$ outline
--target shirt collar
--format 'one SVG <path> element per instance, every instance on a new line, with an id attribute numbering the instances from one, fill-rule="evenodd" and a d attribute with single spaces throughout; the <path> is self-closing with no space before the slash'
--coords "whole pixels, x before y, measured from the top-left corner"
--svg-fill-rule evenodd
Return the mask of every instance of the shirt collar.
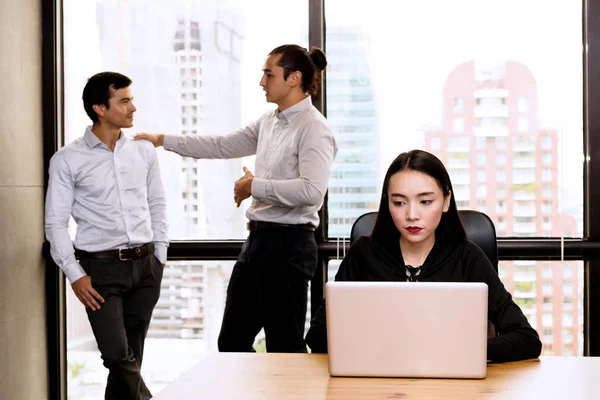
<path id="1" fill-rule="evenodd" d="M 89 147 L 89 148 L 93 148 L 102 143 L 96 135 L 91 130 L 92 126 L 87 126 L 83 138 Z"/>
<path id="2" fill-rule="evenodd" d="M 92 126 L 87 126 L 83 138 L 86 143 L 90 149 L 91 149 L 101 144 L 103 144 L 97 136 L 91 130 Z M 117 144 L 124 136 L 123 131 L 121 131 L 120 134 L 119 139 L 117 140 Z"/>
<path id="3" fill-rule="evenodd" d="M 312 105 L 311 95 L 304 98 L 304 99 L 292 106 L 283 111 L 275 110 L 275 115 L 279 120 L 283 120 L 287 122 L 292 122 L 295 118 Z"/>

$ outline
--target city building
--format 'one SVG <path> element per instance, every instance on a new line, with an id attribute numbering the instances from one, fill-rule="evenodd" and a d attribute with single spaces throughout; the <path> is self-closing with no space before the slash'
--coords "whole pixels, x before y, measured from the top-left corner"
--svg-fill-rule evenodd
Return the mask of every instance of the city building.
<path id="1" fill-rule="evenodd" d="M 425 131 L 425 148 L 438 156 L 447 167 L 452 180 L 455 198 L 459 209 L 474 209 L 485 213 L 494 221 L 498 236 L 507 237 L 561 236 L 578 237 L 577 223 L 573 217 L 559 212 L 557 131 L 541 127 L 538 117 L 538 102 L 536 81 L 531 71 L 520 62 L 486 63 L 471 61 L 460 65 L 450 73 L 443 91 L 443 116 L 441 129 Z M 577 262 L 555 262 L 514 261 L 499 263 L 501 279 L 542 339 L 545 354 L 568 355 L 581 353 L 582 307 L 576 299 L 581 298 L 582 278 Z"/>
<path id="2" fill-rule="evenodd" d="M 378 208 L 381 184 L 379 160 L 380 144 L 376 110 L 376 105 L 367 54 L 368 47 L 361 29 L 357 27 L 333 27 L 327 31 L 327 55 L 328 61 L 326 86 L 327 100 L 327 116 L 328 124 L 335 136 L 339 150 L 332 168 L 328 192 L 329 228 L 329 237 L 345 238 L 349 236 L 352 224 L 360 215 Z"/>

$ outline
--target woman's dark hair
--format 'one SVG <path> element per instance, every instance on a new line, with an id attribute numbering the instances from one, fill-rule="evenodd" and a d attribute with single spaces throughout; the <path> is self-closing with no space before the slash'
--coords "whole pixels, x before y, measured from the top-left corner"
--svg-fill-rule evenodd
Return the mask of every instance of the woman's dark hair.
<path id="1" fill-rule="evenodd" d="M 324 52 L 318 48 L 313 47 L 310 53 L 305 49 L 297 45 L 289 44 L 277 47 L 270 52 L 268 56 L 282 54 L 277 66 L 284 68 L 284 80 L 293 72 L 298 71 L 302 73 L 302 87 L 305 92 L 315 96 L 321 81 L 321 72 L 327 67 L 327 61 Z"/>
<path id="2" fill-rule="evenodd" d="M 131 86 L 132 80 L 126 76 L 116 72 L 102 72 L 96 74 L 89 78 L 84 88 L 82 96 L 85 111 L 90 118 L 94 123 L 98 122 L 98 116 L 92 106 L 102 104 L 108 109 L 109 107 L 109 101 L 112 96 L 111 90 L 117 90 Z"/>
<path id="3" fill-rule="evenodd" d="M 401 234 L 394 223 L 389 209 L 388 192 L 390 179 L 396 173 L 407 170 L 417 171 L 426 174 L 435 180 L 445 196 L 453 192 L 449 174 L 441 161 L 433 154 L 420 150 L 414 150 L 400 154 L 393 162 L 387 171 L 383 185 L 379 209 L 372 235 L 374 239 L 382 243 L 397 244 Z M 467 239 L 466 233 L 458 212 L 453 194 L 450 198 L 449 210 L 442 214 L 441 220 L 436 230 L 436 237 L 442 235 L 446 240 L 455 241 L 463 241 Z"/>

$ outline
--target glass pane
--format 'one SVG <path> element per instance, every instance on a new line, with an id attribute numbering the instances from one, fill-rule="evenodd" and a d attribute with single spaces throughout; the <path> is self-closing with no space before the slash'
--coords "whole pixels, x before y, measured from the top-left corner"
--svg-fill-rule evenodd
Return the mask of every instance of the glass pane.
<path id="1" fill-rule="evenodd" d="M 226 290 L 234 261 L 177 261 L 167 263 L 163 275 L 160 298 L 155 308 L 145 343 L 142 375 L 151 392 L 155 394 L 211 352 L 217 351 L 216 343 L 220 328 L 224 307 Z M 108 369 L 104 367 L 84 308 L 69 288 L 67 294 L 67 354 L 69 399 L 103 399 Z"/>
<path id="2" fill-rule="evenodd" d="M 327 76 L 327 117 L 340 146 L 330 181 L 329 199 L 330 237 L 348 236 L 353 222 L 359 215 L 377 208 L 383 178 L 389 164 L 400 152 L 418 148 L 433 152 L 444 162 L 452 178 L 456 200 L 461 208 L 474 209 L 487 213 L 497 225 L 499 236 L 552 236 L 581 237 L 583 229 L 582 58 L 582 4 L 565 0 L 497 1 L 461 0 L 434 0 L 423 2 L 391 2 L 375 0 L 366 7 L 349 8 L 344 0 L 328 0 L 326 4 L 328 69 Z M 479 182 L 488 187 L 485 192 Z"/>
<path id="3" fill-rule="evenodd" d="M 521 308 L 533 328 L 537 330 L 543 345 L 542 355 L 583 355 L 583 262 L 577 261 L 550 262 L 534 261 L 500 261 L 499 266 L 499 275 L 506 288 L 512 295 L 514 300 Z M 333 281 L 341 260 L 331 260 L 328 265 L 328 280 Z M 565 276 L 564 271 L 572 271 Z"/>
<path id="4" fill-rule="evenodd" d="M 102 0 L 90 1 L 64 0 L 65 139 L 67 143 L 83 135 L 86 126 L 91 124 L 81 104 L 81 93 L 88 77 L 100 71 L 111 70 L 123 73 L 133 79 L 132 90 L 136 107 L 135 124 L 127 133 L 154 132 L 182 135 L 220 135 L 228 133 L 256 119 L 275 106 L 266 102 L 259 83 L 267 54 L 280 44 L 293 43 L 308 47 L 308 7 L 304 0 L 287 0 L 284 4 L 275 0 L 231 0 L 218 2 L 195 0 Z M 196 160 L 159 150 L 163 180 L 167 197 L 171 239 L 241 239 L 247 236 L 245 210 L 251 202 L 245 201 L 238 209 L 233 200 L 233 184 L 243 175 L 242 166 L 254 169 L 254 157 L 230 160 Z M 283 8 L 295 9 L 287 18 L 271 18 L 263 10 Z"/>
<path id="5" fill-rule="evenodd" d="M 308 47 L 308 5 L 303 0 L 258 0 L 250 2 L 242 0 L 209 1 L 193 0 L 102 0 L 90 1 L 64 0 L 65 144 L 81 137 L 90 121 L 83 109 L 81 98 L 83 88 L 88 78 L 98 72 L 108 70 L 122 72 L 133 80 L 132 90 L 137 111 L 135 125 L 125 133 L 131 135 L 140 132 L 158 132 L 182 135 L 226 134 L 256 119 L 275 106 L 266 102 L 259 83 L 264 61 L 269 51 L 280 44 L 293 43 Z M 222 317 L 225 291 L 233 262 L 210 262 L 173 262 L 167 264 L 162 285 L 162 295 L 155 309 L 145 348 L 143 375 L 154 394 L 207 353 L 215 350 Z M 243 175 L 242 166 L 254 167 L 253 158 L 233 160 L 192 160 L 158 149 L 159 157 L 168 206 L 170 239 L 241 239 L 246 237 L 245 202 L 237 209 L 232 196 L 234 182 Z M 71 398 L 102 399 L 107 370 L 103 366 L 83 308 L 68 288 L 67 330 L 68 334 L 69 394 Z M 286 18 L 272 18 L 265 10 L 294 9 Z"/>

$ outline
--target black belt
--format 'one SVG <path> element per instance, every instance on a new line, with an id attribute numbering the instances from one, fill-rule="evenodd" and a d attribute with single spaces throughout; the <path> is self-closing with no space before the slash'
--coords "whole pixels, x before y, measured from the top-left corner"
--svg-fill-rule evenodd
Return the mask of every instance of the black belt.
<path id="1" fill-rule="evenodd" d="M 153 254 L 154 246 L 151 242 L 150 244 L 145 244 L 141 246 L 132 248 L 126 248 L 111 250 L 96 252 L 89 252 L 81 250 L 76 250 L 75 255 L 80 258 L 105 259 L 110 259 L 123 261 L 127 261 L 139 259 L 148 256 L 149 254 Z"/>
<path id="2" fill-rule="evenodd" d="M 308 231 L 315 231 L 315 228 L 310 224 L 287 224 L 271 222 L 257 221 L 249 221 L 247 224 L 247 229 L 250 231 L 255 231 L 263 229 L 276 228 L 291 228 L 300 229 Z"/>

